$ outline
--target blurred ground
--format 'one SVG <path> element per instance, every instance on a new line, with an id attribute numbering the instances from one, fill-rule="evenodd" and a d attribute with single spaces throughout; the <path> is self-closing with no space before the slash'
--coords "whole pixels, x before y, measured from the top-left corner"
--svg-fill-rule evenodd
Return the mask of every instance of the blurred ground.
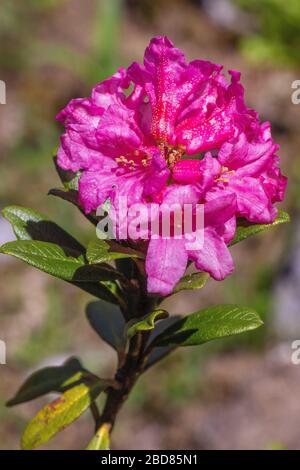
<path id="1" fill-rule="evenodd" d="M 264 234 L 233 248 L 237 268 L 234 275 L 221 284 L 211 281 L 203 292 L 179 294 L 167 303 L 169 311 L 175 313 L 191 311 L 219 302 L 230 302 L 251 305 L 261 313 L 265 321 L 265 327 L 256 332 L 218 343 L 177 352 L 143 377 L 121 415 L 114 437 L 115 447 L 125 449 L 184 449 L 300 448 L 299 432 L 300 406 L 297 398 L 300 386 L 299 369 L 290 362 L 290 341 L 300 337 L 300 322 L 294 314 L 293 326 L 285 335 L 286 343 L 281 343 L 280 332 L 274 323 L 274 312 L 282 318 L 286 303 L 282 304 L 278 314 L 278 293 L 282 292 L 281 280 L 291 283 L 287 274 L 298 270 L 291 249 L 294 229 L 297 225 L 299 205 L 299 108 L 291 103 L 291 82 L 300 78 L 300 63 L 295 58 L 294 49 L 298 44 L 276 28 L 266 38 L 258 33 L 265 14 L 258 7 L 253 11 L 235 9 L 240 2 L 213 0 L 209 2 L 172 0 L 121 1 L 113 0 L 28 0 L 25 5 L 17 0 L 2 0 L 0 20 L 0 78 L 7 83 L 7 104 L 0 107 L 0 158 L 1 172 L 0 205 L 17 204 L 28 206 L 47 214 L 73 232 L 83 242 L 93 236 L 93 230 L 72 207 L 47 195 L 48 189 L 59 185 L 51 160 L 52 148 L 57 145 L 60 129 L 54 124 L 54 116 L 70 98 L 88 94 L 91 85 L 109 75 L 117 67 L 142 58 L 143 51 L 152 35 L 166 34 L 192 58 L 208 59 L 242 71 L 248 104 L 258 110 L 263 119 L 272 121 L 276 139 L 280 143 L 283 169 L 290 177 L 289 191 L 284 207 L 291 212 L 295 223 Z M 76 289 L 2 255 L 0 262 L 0 338 L 7 342 L 7 365 L 0 366 L 0 446 L 4 449 L 18 449 L 20 434 L 29 418 L 39 409 L 44 399 L 11 409 L 3 405 L 29 373 L 44 364 L 58 365 L 71 355 L 79 355 L 87 367 L 103 375 L 109 374 L 114 364 L 113 352 L 90 330 L 83 313 L 89 297 Z M 92 433 L 92 419 L 87 415 L 44 447 L 49 449 L 83 448 Z M 273 45 L 272 33 L 282 43 L 286 61 L 265 51 L 263 62 L 252 61 L 259 53 L 245 54 L 244 41 L 250 39 Z M 0 218 L 0 238 L 3 243 L 12 237 L 9 226 Z M 294 313 L 299 308 L 298 285 L 293 277 Z M 277 5 L 277 0 L 263 0 L 259 5 L 267 3 Z M 291 27 L 288 34 L 299 32 Z"/>

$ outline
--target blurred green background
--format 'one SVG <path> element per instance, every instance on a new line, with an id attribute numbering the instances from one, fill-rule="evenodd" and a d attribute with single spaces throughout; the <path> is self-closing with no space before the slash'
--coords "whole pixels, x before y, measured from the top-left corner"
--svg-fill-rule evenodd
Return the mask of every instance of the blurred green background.
<path id="1" fill-rule="evenodd" d="M 300 402 L 296 399 L 300 388 L 299 370 L 290 360 L 292 340 L 300 338 L 299 241 L 300 107 L 291 103 L 292 82 L 300 78 L 300 0 L 258 0 L 26 0 L 2 0 L 0 8 L 0 77 L 7 85 L 7 103 L 0 106 L 0 208 L 10 204 L 29 206 L 52 217 L 84 242 L 94 236 L 93 229 L 73 207 L 46 194 L 50 188 L 60 186 L 50 157 L 52 150 L 58 143 L 61 130 L 55 122 L 55 116 L 70 98 L 89 95 L 92 85 L 113 73 L 117 67 L 142 59 L 143 51 L 152 35 L 167 34 L 189 57 L 207 59 L 241 71 L 248 104 L 258 110 L 262 119 L 272 121 L 275 139 L 281 144 L 282 168 L 289 177 L 288 195 L 283 207 L 291 213 L 293 220 L 289 227 L 282 226 L 233 248 L 236 272 L 223 283 L 210 281 L 203 291 L 181 294 L 168 301 L 168 308 L 173 314 L 191 311 L 219 302 L 239 303 L 255 307 L 264 319 L 265 327 L 255 332 L 200 348 L 189 348 L 175 353 L 143 377 L 121 415 L 114 437 L 115 448 L 124 449 L 188 449 L 299 448 Z M 113 352 L 90 329 L 85 319 L 84 308 L 89 296 L 63 283 L 3 255 L 0 260 L 0 338 L 7 342 L 7 365 L 0 365 L 0 448 L 17 450 L 21 432 L 27 421 L 47 399 L 43 399 L 8 410 L 4 405 L 27 375 L 40 366 L 60 364 L 71 355 L 79 355 L 87 367 L 102 375 L 109 374 L 115 364 Z M 83 448 L 91 436 L 93 427 L 91 417 L 87 415 L 47 444 L 48 449 Z M 3 244 L 13 236 L 5 221 L 0 218 L 0 239 Z"/>

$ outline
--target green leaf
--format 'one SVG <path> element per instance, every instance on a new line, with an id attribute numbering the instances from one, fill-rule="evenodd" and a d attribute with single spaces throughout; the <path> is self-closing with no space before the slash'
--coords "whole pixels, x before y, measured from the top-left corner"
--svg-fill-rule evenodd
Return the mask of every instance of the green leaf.
<path id="1" fill-rule="evenodd" d="M 87 447 L 86 450 L 110 450 L 110 437 L 109 432 L 110 428 L 108 424 L 104 423 L 100 428 L 90 442 Z"/>
<path id="2" fill-rule="evenodd" d="M 51 221 L 45 216 L 36 211 L 18 206 L 8 206 L 3 211 L 4 216 L 12 225 L 15 233 L 18 238 L 22 240 L 35 240 L 56 243 L 67 247 L 81 254 L 85 253 L 85 248 L 76 240 L 55 223 Z M 81 281 L 74 281 L 71 283 L 95 296 L 117 304 L 119 303 L 119 299 L 116 293 L 117 289 L 117 285 L 110 281 L 106 285 L 106 281 L 94 283 Z"/>
<path id="3" fill-rule="evenodd" d="M 17 240 L 19 241 L 8 242 L 0 248 L 0 252 L 10 255 L 22 260 L 35 267 L 47 273 L 64 280 L 78 282 L 91 282 L 112 280 L 118 277 L 117 273 L 112 267 L 104 267 L 96 265 L 86 265 L 84 257 L 81 253 L 64 246 L 59 246 L 55 244 L 41 241 L 25 240 Z"/>
<path id="4" fill-rule="evenodd" d="M 91 264 L 95 264 L 112 261 L 116 259 L 130 258 L 139 256 L 138 253 L 133 250 L 126 252 L 116 252 L 110 251 L 110 245 L 103 240 L 91 241 L 88 246 L 86 255 L 89 263 Z M 120 251 L 122 248 L 120 245 Z M 118 245 L 115 243 L 116 247 Z"/>
<path id="5" fill-rule="evenodd" d="M 111 281 L 89 282 L 90 281 L 85 282 L 79 281 L 81 282 L 72 281 L 71 284 L 98 298 L 114 304 L 124 306 L 124 300 L 120 297 L 119 292 L 119 288 L 116 282 Z"/>
<path id="6" fill-rule="evenodd" d="M 124 295 L 117 282 L 113 281 L 101 281 L 100 284 L 101 288 L 105 289 L 108 294 L 106 297 L 102 295 L 102 296 L 99 295 L 97 296 L 103 300 L 106 300 L 120 306 L 123 310 L 126 310 L 127 306 L 126 301 L 124 297 Z"/>
<path id="7" fill-rule="evenodd" d="M 280 224 L 289 222 L 290 220 L 289 214 L 283 211 L 279 211 L 278 215 L 274 222 L 270 224 L 253 224 L 246 221 L 240 221 L 238 226 L 236 232 L 235 236 L 233 240 L 229 245 L 232 246 L 239 242 L 244 240 L 251 236 L 255 235 L 261 232 L 276 226 Z"/>
<path id="8" fill-rule="evenodd" d="M 54 149 L 53 154 L 53 158 L 55 167 L 61 181 L 66 189 L 71 189 L 78 190 L 78 182 L 81 172 L 73 172 L 70 170 L 64 170 L 58 165 L 57 160 L 56 154 L 58 149 Z"/>
<path id="9" fill-rule="evenodd" d="M 61 245 L 63 245 L 83 253 L 85 252 L 85 248 L 69 234 L 59 226 L 47 217 L 34 210 L 18 206 L 9 206 L 2 210 L 3 215 L 11 224 L 18 239 L 25 240 L 36 240 L 55 243 Z"/>
<path id="10" fill-rule="evenodd" d="M 33 373 L 24 383 L 13 398 L 7 402 L 7 406 L 12 406 L 32 400 L 51 392 L 62 392 L 68 387 L 76 382 L 85 380 L 94 376 L 84 369 L 79 361 L 75 358 L 71 358 L 65 362 L 62 366 L 47 367 Z"/>
<path id="11" fill-rule="evenodd" d="M 173 293 L 176 293 L 182 290 L 189 290 L 200 289 L 204 287 L 206 283 L 209 278 L 209 274 L 207 273 L 197 272 L 199 273 L 194 273 L 183 277 L 175 287 Z"/>
<path id="12" fill-rule="evenodd" d="M 92 327 L 100 337 L 117 351 L 120 352 L 124 350 L 126 344 L 125 335 L 125 321 L 119 308 L 102 301 L 95 301 L 88 304 L 86 310 L 86 314 L 89 322 Z"/>
<path id="13" fill-rule="evenodd" d="M 129 339 L 141 331 L 145 331 L 154 329 L 156 321 L 161 320 L 167 318 L 169 314 L 164 310 L 160 309 L 152 312 L 140 318 L 130 320 L 127 324 L 127 336 Z"/>
<path id="14" fill-rule="evenodd" d="M 156 346 L 163 346 L 170 345 L 187 346 L 198 345 L 215 339 L 229 336 L 252 330 L 260 327 L 263 323 L 258 314 L 252 309 L 246 307 L 242 307 L 237 305 L 226 304 L 211 307 L 187 316 L 177 322 L 160 335 L 157 336 L 153 343 Z"/>
<path id="15" fill-rule="evenodd" d="M 23 450 L 31 450 L 45 443 L 56 434 L 74 421 L 85 412 L 97 397 L 107 386 L 107 382 L 98 380 L 90 384 L 80 384 L 64 392 L 60 397 L 43 407 L 35 417 L 31 421 L 26 428 L 23 435 L 21 444 Z"/>
<path id="16" fill-rule="evenodd" d="M 122 300 L 118 294 L 119 289 L 114 280 L 118 278 L 122 275 L 109 266 L 87 265 L 82 253 L 64 246 L 59 246 L 52 243 L 28 240 L 20 240 L 5 244 L 0 248 L 0 252 L 14 256 L 47 273 L 71 283 L 77 287 L 95 296 L 116 304 L 123 304 Z"/>

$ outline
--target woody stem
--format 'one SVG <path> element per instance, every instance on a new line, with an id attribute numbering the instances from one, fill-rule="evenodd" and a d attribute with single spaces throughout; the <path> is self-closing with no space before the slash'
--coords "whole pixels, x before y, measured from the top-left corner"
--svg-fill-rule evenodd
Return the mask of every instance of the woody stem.
<path id="1" fill-rule="evenodd" d="M 116 371 L 115 379 L 117 384 L 117 388 L 109 388 L 107 391 L 107 399 L 100 419 L 97 424 L 99 429 L 104 424 L 108 425 L 111 434 L 118 414 L 125 401 L 126 401 L 131 390 L 138 379 L 142 371 L 144 359 L 143 353 L 148 336 L 147 332 L 140 332 L 131 339 L 128 352 L 123 365 Z"/>

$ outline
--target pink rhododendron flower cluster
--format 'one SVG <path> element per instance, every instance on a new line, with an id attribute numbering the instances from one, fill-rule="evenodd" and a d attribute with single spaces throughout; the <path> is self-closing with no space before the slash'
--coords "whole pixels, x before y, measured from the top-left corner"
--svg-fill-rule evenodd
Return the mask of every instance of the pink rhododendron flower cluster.
<path id="1" fill-rule="evenodd" d="M 147 249 L 146 266 L 149 292 L 168 295 L 184 273 L 189 260 L 194 262 L 198 270 L 208 272 L 215 280 L 222 280 L 233 271 L 234 265 L 228 246 L 235 234 L 237 218 L 242 217 L 253 223 L 272 223 L 278 213 L 274 203 L 283 199 L 287 180 L 281 174 L 276 153 L 279 147 L 273 142 L 269 123 L 260 123 L 257 113 L 246 106 L 239 72 L 229 70 L 230 80 L 221 72 L 222 67 L 207 61 L 197 60 L 187 63 L 182 52 L 166 37 L 155 37 L 146 48 L 143 65 L 134 62 L 128 69 L 122 68 L 113 76 L 95 86 L 90 98 L 73 99 L 57 117 L 65 126 L 58 155 L 58 165 L 65 170 L 80 171 L 79 190 L 80 202 L 86 212 L 91 212 L 108 199 L 114 204 L 119 196 L 127 196 L 128 204 L 157 202 L 169 204 L 204 203 L 204 246 L 198 250 L 189 251 L 185 239 L 150 239 Z"/>

